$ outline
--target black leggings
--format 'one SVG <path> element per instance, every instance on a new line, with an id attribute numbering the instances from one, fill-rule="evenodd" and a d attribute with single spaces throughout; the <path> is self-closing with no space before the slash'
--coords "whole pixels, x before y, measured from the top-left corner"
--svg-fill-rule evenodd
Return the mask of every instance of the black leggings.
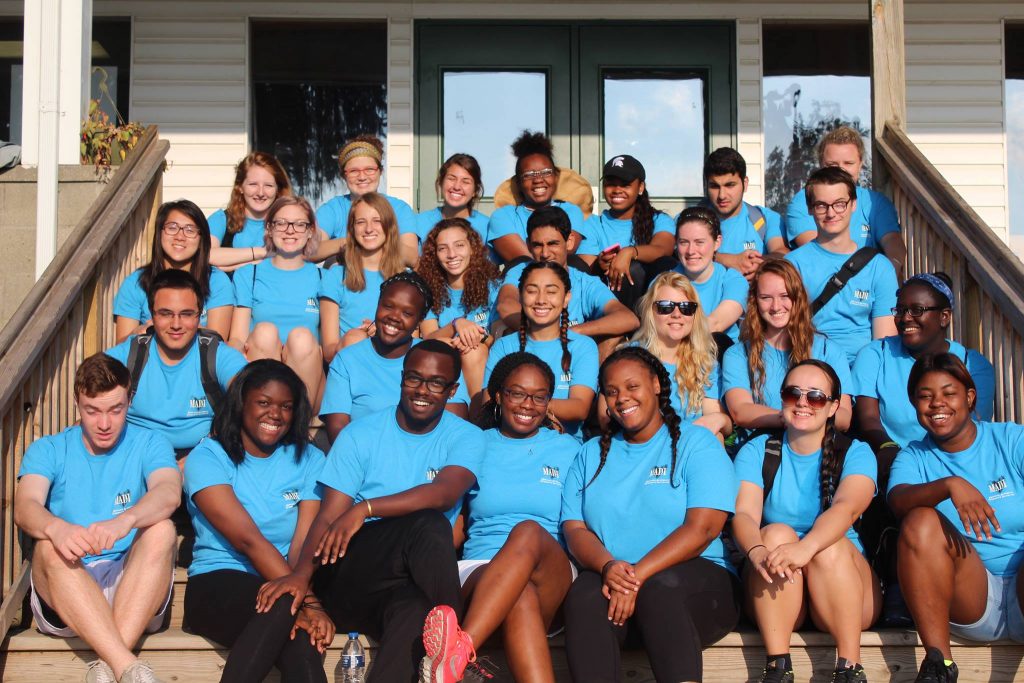
<path id="1" fill-rule="evenodd" d="M 698 557 L 670 567 L 650 577 L 643 585 L 637 595 L 634 613 L 624 626 L 614 626 L 607 616 L 608 601 L 601 593 L 601 575 L 592 571 L 582 571 L 570 589 L 565 604 L 567 658 L 573 680 L 591 683 L 618 682 L 622 680 L 620 650 L 630 630 L 635 626 L 646 649 L 656 680 L 660 682 L 702 681 L 702 650 L 720 639 L 734 628 L 739 618 L 739 582 L 730 572 L 704 558 Z"/>
<path id="2" fill-rule="evenodd" d="M 268 612 L 260 614 L 255 611 L 257 593 L 264 580 L 259 576 L 236 570 L 218 570 L 189 577 L 185 597 L 185 618 L 190 630 L 229 648 L 230 653 L 221 679 L 222 683 L 249 683 L 263 680 L 276 664 L 284 683 L 326 683 L 327 679 L 321 655 L 311 643 L 304 631 L 297 634 L 294 640 L 288 639 L 295 618 L 290 612 L 293 597 L 289 594 L 282 596 Z"/>
<path id="3" fill-rule="evenodd" d="M 365 524 L 351 540 L 344 556 L 335 564 L 321 567 L 314 576 L 314 585 L 340 632 L 359 631 L 377 639 L 378 646 L 368 680 L 378 683 L 407 683 L 415 679 L 418 665 L 423 656 L 422 631 L 425 618 L 431 608 L 443 604 L 452 606 L 461 619 L 462 601 L 451 525 L 441 513 L 434 511 L 419 511 L 402 517 L 379 520 Z"/>

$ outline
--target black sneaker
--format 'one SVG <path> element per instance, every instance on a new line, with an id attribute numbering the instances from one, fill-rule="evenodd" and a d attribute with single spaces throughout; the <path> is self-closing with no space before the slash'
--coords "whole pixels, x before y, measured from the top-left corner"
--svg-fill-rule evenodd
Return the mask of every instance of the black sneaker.
<path id="1" fill-rule="evenodd" d="M 795 679 L 794 673 L 792 669 L 786 667 L 785 659 L 779 658 L 764 668 L 760 679 L 760 683 L 794 683 Z"/>
<path id="2" fill-rule="evenodd" d="M 956 683 L 958 678 L 958 669 L 955 663 L 946 666 L 941 651 L 936 648 L 927 648 L 926 656 L 921 664 L 915 683 Z"/>
<path id="3" fill-rule="evenodd" d="M 857 663 L 854 667 L 838 669 L 834 671 L 832 679 L 833 683 L 867 683 L 866 673 L 861 665 Z"/>
<path id="4" fill-rule="evenodd" d="M 498 681 L 500 670 L 488 657 L 478 657 L 477 659 L 468 663 L 463 675 L 462 681 L 473 683 L 481 683 L 491 681 Z"/>

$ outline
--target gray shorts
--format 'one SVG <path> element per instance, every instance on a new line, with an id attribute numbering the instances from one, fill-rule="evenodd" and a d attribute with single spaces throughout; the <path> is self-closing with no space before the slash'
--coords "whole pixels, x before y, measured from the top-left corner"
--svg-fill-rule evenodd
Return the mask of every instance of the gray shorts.
<path id="1" fill-rule="evenodd" d="M 950 622 L 950 630 L 952 634 L 965 639 L 983 642 L 989 642 L 1008 639 L 1018 642 L 1024 642 L 1024 619 L 1016 590 L 1016 576 L 996 577 L 986 568 L 988 583 L 988 591 L 986 608 L 981 618 L 972 624 L 964 625 Z"/>

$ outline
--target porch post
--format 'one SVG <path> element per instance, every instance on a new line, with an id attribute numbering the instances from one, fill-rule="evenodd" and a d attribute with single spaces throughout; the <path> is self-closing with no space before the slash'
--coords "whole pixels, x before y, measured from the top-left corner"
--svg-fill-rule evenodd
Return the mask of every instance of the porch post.
<path id="1" fill-rule="evenodd" d="M 869 0 L 872 31 L 872 64 L 871 69 L 873 124 L 873 136 L 878 137 L 883 134 L 885 123 L 891 121 L 902 129 L 906 129 L 905 49 L 904 40 L 904 15 L 903 0 Z M 874 185 L 881 187 L 884 183 L 884 169 L 881 163 L 872 163 Z"/>

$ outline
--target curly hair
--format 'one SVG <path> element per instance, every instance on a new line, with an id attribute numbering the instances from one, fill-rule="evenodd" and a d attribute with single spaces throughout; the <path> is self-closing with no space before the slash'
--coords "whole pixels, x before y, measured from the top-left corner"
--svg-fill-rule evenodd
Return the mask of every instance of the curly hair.
<path id="1" fill-rule="evenodd" d="M 842 462 L 836 448 L 837 433 L 834 414 L 826 419 L 825 428 L 822 441 L 822 456 L 819 474 L 819 485 L 822 511 L 827 510 L 831 505 L 841 474 Z M 827 363 L 814 359 L 805 359 L 792 365 L 787 372 L 782 386 L 786 386 L 786 380 L 793 371 L 801 367 L 814 367 L 821 371 L 828 379 L 830 383 L 829 401 L 838 401 L 842 393 L 842 388 L 840 380 L 834 369 Z"/>
<path id="2" fill-rule="evenodd" d="M 139 285 L 143 292 L 148 291 L 155 277 L 165 269 L 165 254 L 162 243 L 163 226 L 167 221 L 171 211 L 179 211 L 188 217 L 195 225 L 199 232 L 197 250 L 190 260 L 188 271 L 200 285 L 204 300 L 208 298 L 210 293 L 209 281 L 212 270 L 209 261 L 211 246 L 211 234 L 207 220 L 201 209 L 194 203 L 186 199 L 180 199 L 162 204 L 159 208 L 156 217 L 150 262 L 139 268 Z"/>
<path id="3" fill-rule="evenodd" d="M 482 429 L 501 428 L 501 415 L 496 396 L 502 391 L 509 376 L 521 367 L 528 366 L 536 368 L 546 382 L 549 395 L 554 393 L 555 385 L 555 379 L 554 374 L 549 365 L 537 356 L 529 352 L 517 351 L 509 354 L 498 361 L 491 373 L 486 387 L 488 399 L 483 405 L 475 423 Z M 549 418 L 546 414 L 541 427 L 554 428 Z"/>
<path id="4" fill-rule="evenodd" d="M 636 308 L 640 316 L 640 327 L 632 339 L 657 357 L 665 350 L 656 330 L 656 315 L 654 311 L 654 304 L 657 291 L 663 287 L 669 287 L 682 293 L 688 301 L 698 302 L 698 307 L 692 318 L 692 326 L 690 334 L 679 342 L 675 354 L 676 373 L 675 378 L 682 407 L 687 415 L 699 413 L 707 391 L 711 386 L 711 376 L 717 362 L 717 345 L 712 335 L 695 289 L 687 277 L 672 271 L 667 271 L 656 277 L 638 303 Z"/>
<path id="5" fill-rule="evenodd" d="M 246 219 L 246 210 L 243 187 L 249 170 L 254 167 L 259 167 L 265 169 L 273 176 L 277 186 L 277 197 L 290 196 L 292 192 L 292 187 L 288 176 L 283 166 L 275 156 L 265 152 L 256 151 L 249 154 L 239 161 L 235 168 L 235 177 L 231 194 L 225 213 L 228 233 L 238 233 L 244 228 Z"/>
<path id="6" fill-rule="evenodd" d="M 768 258 L 755 271 L 748 294 L 745 316 L 741 323 L 739 339 L 744 344 L 748 357 L 748 374 L 755 402 L 764 404 L 765 369 L 764 365 L 765 323 L 759 312 L 758 301 L 760 278 L 766 274 L 773 274 L 783 279 L 791 304 L 790 316 L 787 330 L 791 346 L 789 354 L 791 365 L 810 358 L 816 331 L 812 320 L 809 299 L 800 274 L 790 262 L 783 259 Z"/>
<path id="7" fill-rule="evenodd" d="M 404 270 L 397 220 L 395 213 L 388 199 L 382 194 L 375 192 L 369 192 L 353 200 L 347 220 L 346 245 L 338 256 L 339 261 L 343 262 L 345 267 L 344 284 L 346 289 L 353 292 L 364 291 L 366 284 L 363 263 L 363 250 L 354 237 L 355 210 L 358 205 L 365 203 L 379 214 L 385 234 L 385 241 L 380 266 L 380 272 L 384 280 Z"/>
<path id="8" fill-rule="evenodd" d="M 487 307 L 490 302 L 492 286 L 498 282 L 500 275 L 497 267 L 489 258 L 487 248 L 480 236 L 467 220 L 462 218 L 448 218 L 440 221 L 432 228 L 423 243 L 421 256 L 417 270 L 432 292 L 434 301 L 432 309 L 438 316 L 451 302 L 451 298 L 448 272 L 443 268 L 437 255 L 437 240 L 441 232 L 448 229 L 461 229 L 465 234 L 470 247 L 470 263 L 463 275 L 463 286 L 461 304 L 464 311 L 471 311 L 481 307 Z"/>
<path id="9" fill-rule="evenodd" d="M 566 293 L 571 292 L 571 281 L 565 268 L 554 262 L 535 262 L 528 263 L 522 272 L 518 286 L 521 302 L 523 292 L 530 275 L 535 271 L 544 270 L 552 270 L 562 283 Z M 559 337 L 562 348 L 561 368 L 565 374 L 570 371 L 572 357 L 568 345 L 569 314 L 567 308 L 563 307 L 560 317 L 560 333 Z M 521 307 L 520 324 L 518 335 L 520 351 L 525 351 L 530 324 L 530 320 L 527 316 L 525 307 Z"/>
<path id="10" fill-rule="evenodd" d="M 678 457 L 678 446 L 681 434 L 681 420 L 671 405 L 671 381 L 661 361 L 644 348 L 637 346 L 625 346 L 616 350 L 602 363 L 599 373 L 599 391 L 606 396 L 605 377 L 610 367 L 619 362 L 632 361 L 643 365 L 659 383 L 658 406 L 661 419 L 669 430 L 670 438 L 671 463 L 669 471 L 669 480 L 672 487 L 677 487 L 674 476 Z M 599 442 L 600 458 L 596 471 L 584 488 L 588 487 L 597 477 L 606 463 L 611 444 L 612 437 L 622 428 L 613 418 L 602 430 Z"/>

